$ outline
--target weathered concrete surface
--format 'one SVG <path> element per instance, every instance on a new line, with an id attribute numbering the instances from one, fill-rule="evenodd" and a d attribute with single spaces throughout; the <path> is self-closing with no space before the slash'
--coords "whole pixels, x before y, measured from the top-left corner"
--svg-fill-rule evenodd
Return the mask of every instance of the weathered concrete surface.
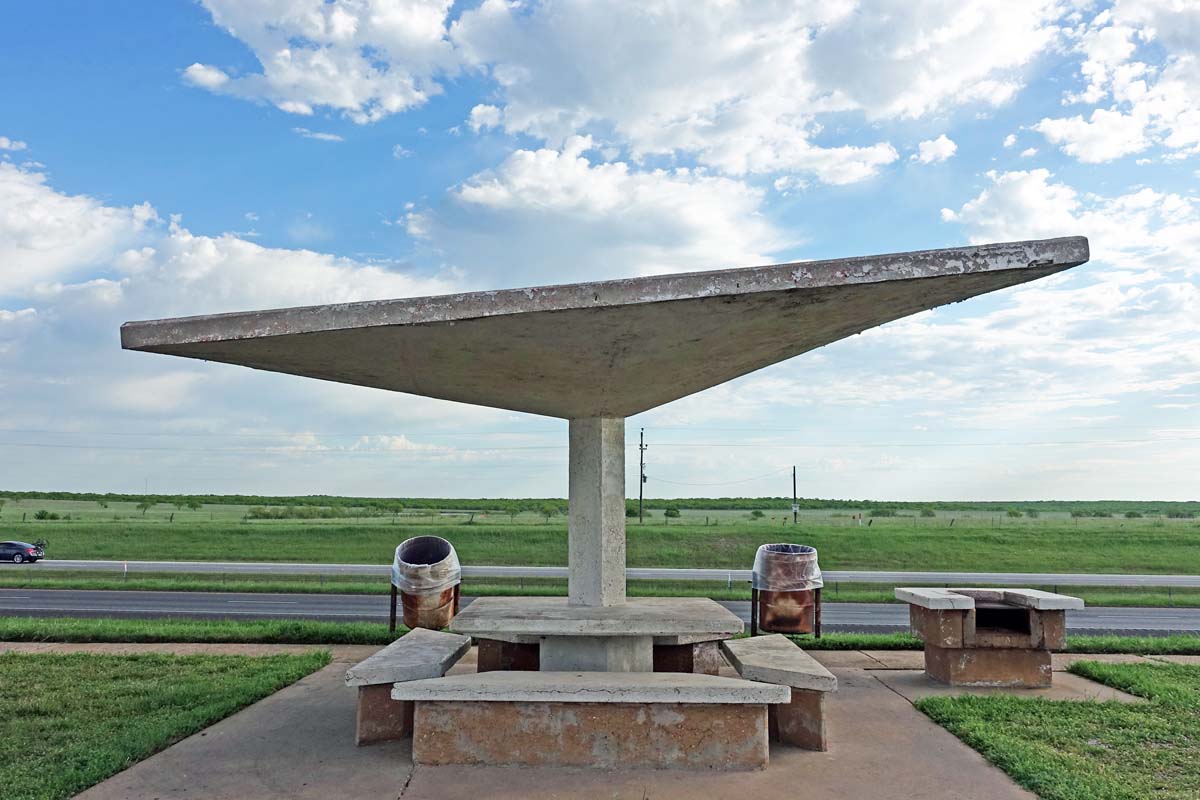
<path id="1" fill-rule="evenodd" d="M 862 651 L 813 650 L 809 654 L 819 663 L 832 670 L 851 668 L 856 669 L 875 669 L 884 668 L 884 663 L 875 658 L 869 653 Z M 922 663 L 919 659 L 915 668 L 920 668 Z M 922 656 L 917 653 L 918 659 Z"/>
<path id="2" fill-rule="evenodd" d="M 539 657 L 541 670 L 551 672 L 653 672 L 653 638 L 649 636 L 629 637 L 618 636 L 590 637 L 571 636 L 567 637 L 547 637 L 541 645 Z"/>
<path id="3" fill-rule="evenodd" d="M 924 653 L 926 674 L 933 680 L 950 685 L 963 686 L 1037 688 L 1050 686 L 1052 680 L 1051 657 L 1049 651 L 1036 649 L 962 648 L 941 648 L 926 644 Z"/>
<path id="4" fill-rule="evenodd" d="M 1112 700 L 1129 703 L 1144 703 L 1144 699 L 1070 673 L 1061 673 L 1055 677 L 1054 685 L 1040 688 L 1014 688 L 951 686 L 934 681 L 919 670 L 883 670 L 872 673 L 878 680 L 909 701 L 914 701 L 931 696 L 978 696 L 1001 695 L 1021 697 L 1077 701 L 1093 700 L 1102 702 Z"/>
<path id="5" fill-rule="evenodd" d="M 614 418 L 572 419 L 569 424 L 569 604 L 577 606 L 614 606 L 624 603 L 626 596 L 625 482 L 624 478 L 625 446 L 624 419 Z"/>
<path id="6" fill-rule="evenodd" d="M 78 795 L 85 800 L 180 800 L 188 797 L 209 800 L 330 800 L 334 798 L 396 798 L 412 770 L 408 742 L 387 743 L 365 748 L 356 747 L 351 733 L 355 725 L 355 690 L 343 686 L 344 664 L 333 664 Z"/>
<path id="7" fill-rule="evenodd" d="M 840 692 L 829 696 L 826 713 L 830 752 L 824 754 L 773 745 L 768 769 L 753 772 L 725 773 L 696 770 L 585 770 L 570 768 L 417 767 L 406 787 L 410 767 L 408 742 L 356 749 L 347 734 L 354 722 L 355 691 L 342 687 L 342 667 L 332 666 L 120 774 L 81 796 L 90 800 L 172 800 L 201 797 L 213 800 L 289 800 L 293 798 L 397 797 L 433 800 L 484 798 L 491 800 L 569 800 L 592 797 L 625 800 L 691 800 L 697 797 L 737 800 L 795 800 L 800 785 L 805 796 L 838 798 L 917 797 L 933 800 L 1035 800 L 966 746 L 911 707 L 907 700 L 875 679 L 888 673 L 836 668 Z M 826 651 L 815 654 L 829 663 L 847 657 L 872 661 L 863 653 Z M 14 651 L 32 652 L 26 648 L 84 648 L 90 645 L 13 644 Z M 475 649 L 451 669 L 451 674 L 473 670 Z M 265 652 L 285 652 L 287 646 L 261 645 Z"/>
<path id="8" fill-rule="evenodd" d="M 346 671 L 346 686 L 361 686 L 440 677 L 470 649 L 471 637 L 445 632 L 416 628 Z"/>
<path id="9" fill-rule="evenodd" d="M 860 651 L 863 655 L 870 658 L 876 663 L 867 669 L 924 669 L 924 655 L 922 651 L 884 650 L 873 650 L 871 651 Z M 828 654 L 818 653 L 814 656 L 821 660 Z"/>
<path id="10" fill-rule="evenodd" d="M 653 636 L 657 644 L 661 637 L 669 639 L 682 636 L 701 635 L 714 639 L 724 638 L 743 632 L 744 624 L 740 618 L 716 602 L 706 598 L 634 598 L 617 607 L 586 607 L 569 605 L 567 597 L 486 597 L 475 599 L 455 618 L 450 627 L 454 632 L 482 638 L 501 639 L 505 641 L 546 636 Z"/>
<path id="11" fill-rule="evenodd" d="M 726 662 L 716 641 L 708 641 L 692 644 L 664 645 L 653 645 L 653 671 L 658 672 L 697 673 L 702 674 L 717 675 Z"/>
<path id="12" fill-rule="evenodd" d="M 977 602 L 1003 603 L 1038 610 L 1072 610 L 1085 608 L 1084 600 L 1077 597 L 1033 589 L 961 588 L 911 587 L 898 587 L 893 591 L 898 600 L 927 609 L 954 609 L 967 610 L 974 609 Z"/>
<path id="13" fill-rule="evenodd" d="M 695 674 L 640 672 L 583 673 L 551 672 L 496 672 L 452 675 L 442 678 L 394 684 L 392 699 L 412 701 L 502 702 L 603 704 L 620 703 L 663 704 L 765 704 L 789 702 L 790 693 L 787 687 L 719 676 Z"/>
<path id="14" fill-rule="evenodd" d="M 933 609 L 910 603 L 909 607 L 910 623 L 910 631 L 924 642 L 943 648 L 963 647 L 965 642 L 964 627 L 967 616 L 966 611 L 955 609 Z"/>
<path id="15" fill-rule="evenodd" d="M 355 743 L 360 746 L 403 739 L 412 734 L 414 703 L 393 700 L 390 695 L 392 684 L 377 684 L 357 686 Z"/>
<path id="16" fill-rule="evenodd" d="M 945 588 L 919 587 L 915 588 L 903 587 L 896 587 L 893 595 L 899 600 L 918 607 L 929 609 L 947 610 L 952 609 L 967 610 L 975 608 L 974 597 Z"/>
<path id="17" fill-rule="evenodd" d="M 720 643 L 721 649 L 734 668 L 744 679 L 785 685 L 797 689 L 825 692 L 836 691 L 837 681 L 832 673 L 789 639 L 781 634 L 764 636 L 726 640 Z"/>
<path id="18" fill-rule="evenodd" d="M 910 703 L 863 670 L 836 670 L 840 692 L 829 696 L 826 711 L 829 752 L 815 752 L 780 746 L 771 747 L 770 765 L 763 771 L 723 773 L 700 770 L 585 770 L 564 768 L 418 767 L 403 795 L 406 800 L 443 800 L 479 797 L 495 800 L 567 800 L 598 797 L 607 800 L 748 800 L 794 800 L 798 797 L 857 798 L 920 798 L 924 800 L 1037 800 L 959 740 L 915 710 Z"/>
<path id="19" fill-rule="evenodd" d="M 765 767 L 768 760 L 766 706 L 742 705 L 590 703 L 418 702 L 413 743 L 413 762 L 419 765 L 559 766 L 619 769 L 646 767 L 659 769 L 750 770 Z M 497 735 L 496 731 L 508 731 L 511 735 Z"/>
<path id="20" fill-rule="evenodd" d="M 791 701 L 785 704 L 773 705 L 768 708 L 768 721 L 770 738 L 783 744 L 808 750 L 823 751 L 828 749 L 825 720 L 825 692 L 800 689 L 793 689 Z"/>
<path id="21" fill-rule="evenodd" d="M 909 314 L 1053 274 L 1088 260 L 1087 239 L 1073 237 L 569 285 L 126 323 L 121 329 L 122 347 L 227 363 L 450 400 L 566 418 L 625 417 L 650 409 Z"/>

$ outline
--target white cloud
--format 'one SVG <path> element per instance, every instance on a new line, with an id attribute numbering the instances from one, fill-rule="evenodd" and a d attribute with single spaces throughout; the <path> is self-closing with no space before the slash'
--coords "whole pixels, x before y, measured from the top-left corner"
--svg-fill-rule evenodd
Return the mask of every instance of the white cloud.
<path id="1" fill-rule="evenodd" d="M 70 195 L 51 188 L 43 174 L 0 163 L 0 262 L 10 267 L 0 272 L 0 295 L 31 298 L 51 303 L 70 294 L 77 300 L 145 304 L 144 312 L 161 315 L 229 311 L 263 305 L 291 305 L 428 294 L 452 288 L 441 278 L 417 278 L 405 273 L 316 252 L 263 247 L 233 235 L 195 236 L 174 217 L 165 231 L 151 224 L 159 218 L 151 206 L 113 207 L 85 195 Z M 68 282 L 86 271 L 92 271 L 81 284 Z"/>
<path id="2" fill-rule="evenodd" d="M 116 380 L 107 389 L 106 400 L 117 408 L 137 412 L 162 413 L 175 411 L 196 395 L 195 389 L 208 377 L 203 373 L 191 371 L 168 371 L 157 374 Z"/>
<path id="3" fill-rule="evenodd" d="M 477 132 L 491 128 L 499 127 L 501 120 L 501 110 L 494 105 L 480 104 L 473 107 L 470 113 L 468 122 L 469 126 L 473 131 Z"/>
<path id="4" fill-rule="evenodd" d="M 274 0 L 270 3 L 203 0 L 216 22 L 249 46 L 263 71 L 241 76 L 198 62 L 185 69 L 184 79 L 210 90 L 268 101 L 291 113 L 308 114 L 330 107 L 363 124 L 417 106 L 441 90 L 438 80 L 467 64 L 496 83 L 498 102 L 472 107 L 466 126 L 477 132 L 492 128 L 532 135 L 554 148 L 580 133 L 596 137 L 608 160 L 687 156 L 728 175 L 769 174 L 811 175 L 824 184 L 848 184 L 868 179 L 900 157 L 889 141 L 841 141 L 826 134 L 822 119 L 832 112 L 857 112 L 872 120 L 937 114 L 965 104 L 993 106 L 1008 102 L 1023 85 L 1027 66 L 1057 39 L 1061 0 L 925 0 L 861 5 L 851 0 L 799 5 L 783 0 L 734 5 L 718 1 L 678 4 L 664 0 L 598 4 L 577 0 L 485 1 L 449 22 L 451 0 L 331 0 Z"/>
<path id="5" fill-rule="evenodd" d="M 411 151 L 399 144 L 395 144 L 392 149 L 392 157 L 398 160 L 407 158 L 413 155 L 412 151 Z"/>
<path id="6" fill-rule="evenodd" d="M 532 134 L 555 146 L 570 135 L 588 132 L 629 148 L 634 159 L 663 154 L 691 153 L 704 164 L 733 175 L 780 172 L 811 173 L 824 183 L 847 184 L 868 178 L 899 157 L 890 143 L 825 145 L 818 118 L 829 111 L 859 111 L 874 119 L 918 116 L 965 103 L 993 105 L 1008 101 L 1022 83 L 1022 68 L 1055 38 L 1056 4 L 1047 0 L 985 0 L 968 4 L 939 0 L 860 7 L 848 1 L 820 4 L 635 3 L 622 8 L 582 3 L 510 5 L 500 0 L 487 0 L 476 10 L 464 12 L 450 33 L 466 61 L 500 84 L 502 124 L 508 132 Z"/>
<path id="7" fill-rule="evenodd" d="M 195 86 L 215 92 L 229 82 L 230 78 L 224 71 L 215 67 L 198 63 L 194 63 L 183 70 L 184 80 Z"/>
<path id="8" fill-rule="evenodd" d="M 0 136 L 0 150 L 9 151 L 21 151 L 27 149 L 27 144 L 23 141 L 15 140 L 5 136 Z"/>
<path id="9" fill-rule="evenodd" d="M 957 150 L 957 144 L 948 138 L 944 133 L 935 139 L 922 141 L 918 145 L 918 151 L 911 156 L 910 160 L 916 160 L 925 164 L 940 162 L 951 158 Z"/>
<path id="10" fill-rule="evenodd" d="M 1094 257 L 1124 270 L 1171 270 L 1188 274 L 1200 274 L 1200 264 L 1196 264 L 1193 254 L 1200 248 L 1200 202 L 1193 198 L 1146 188 L 1113 197 L 1079 193 L 1074 187 L 1054 181 L 1048 169 L 988 173 L 992 185 L 957 210 L 943 210 L 943 219 L 964 225 L 973 243 L 1081 234 L 1089 237 Z"/>
<path id="11" fill-rule="evenodd" d="M 771 260 L 768 255 L 789 243 L 760 212 L 764 192 L 734 179 L 686 169 L 640 171 L 623 162 L 593 163 L 583 154 L 594 146 L 588 137 L 570 137 L 562 149 L 518 150 L 493 170 L 477 174 L 454 189 L 449 202 L 433 210 L 408 212 L 409 232 L 424 237 L 447 262 L 486 286 L 526 282 L 555 282 L 749 265 Z"/>
<path id="12" fill-rule="evenodd" d="M 1028 158 L 1037 155 L 1038 149 L 1034 147 L 1029 147 L 1024 150 L 1019 154 L 1021 158 Z"/>
<path id="13" fill-rule="evenodd" d="M 334 142 L 343 142 L 344 138 L 340 135 L 324 132 L 313 131 L 303 127 L 293 127 L 292 131 L 302 137 L 321 141 Z"/>
<path id="14" fill-rule="evenodd" d="M 1087 83 L 1081 91 L 1066 93 L 1064 103 L 1107 104 L 1108 108 L 1095 108 L 1087 118 L 1081 115 L 1043 120 L 1033 128 L 1081 162 L 1095 163 L 1113 160 L 1157 145 L 1178 157 L 1200 152 L 1200 4 L 1178 0 L 1119 0 L 1111 7 L 1100 12 L 1078 30 L 1077 50 L 1084 55 L 1079 72 Z"/>
<path id="15" fill-rule="evenodd" d="M 45 176 L 39 172 L 0 161 L 0 265 L 0 296 L 19 296 L 33 291 L 37 286 L 71 278 L 88 268 L 100 268 L 121 250 L 138 242 L 157 218 L 155 210 L 147 203 L 131 207 L 112 207 L 86 196 L 59 193 L 47 186 Z"/>
<path id="16" fill-rule="evenodd" d="M 1003 141 L 1003 146 L 1006 148 L 1010 148 L 1016 144 L 1017 138 L 1015 134 L 1008 134 Z"/>
<path id="17" fill-rule="evenodd" d="M 1031 128 L 1041 133 L 1052 143 L 1061 145 L 1064 152 L 1085 163 L 1097 163 L 1109 161 L 1131 153 L 1140 152 L 1148 147 L 1150 142 L 1146 135 L 1145 121 L 1131 115 L 1103 109 L 1095 109 L 1088 121 L 1077 115 L 1069 118 L 1045 118 Z"/>
<path id="18" fill-rule="evenodd" d="M 194 63 L 183 72 L 186 81 L 209 90 L 270 102 L 287 113 L 310 115 L 317 106 L 338 110 L 357 123 L 368 123 L 419 105 L 441 90 L 434 77 L 455 68 L 455 59 L 446 36 L 447 16 L 452 0 L 332 0 L 275 0 L 253 3 L 236 0 L 202 0 L 215 22 L 247 45 L 259 61 L 261 72 L 231 77 L 224 69 L 202 63 Z"/>

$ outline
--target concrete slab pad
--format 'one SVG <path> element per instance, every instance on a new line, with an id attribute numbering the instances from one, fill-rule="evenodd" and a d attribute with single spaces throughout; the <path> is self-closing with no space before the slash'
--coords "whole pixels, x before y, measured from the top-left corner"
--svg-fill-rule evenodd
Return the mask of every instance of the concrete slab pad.
<path id="1" fill-rule="evenodd" d="M 1052 668 L 1054 672 L 1061 672 L 1067 670 L 1069 666 L 1077 661 L 1096 661 L 1106 663 L 1150 663 L 1147 657 L 1131 654 L 1081 654 L 1053 653 L 1051 657 L 1052 661 Z"/>
<path id="2" fill-rule="evenodd" d="M 896 669 L 909 670 L 916 669 L 923 670 L 925 665 L 923 651 L 902 651 L 872 650 L 862 652 L 877 662 L 876 666 L 869 669 Z"/>
<path id="3" fill-rule="evenodd" d="M 1200 665 L 1200 655 L 1154 655 L 1145 657 L 1147 660 L 1162 661 L 1160 662 L 1190 665 Z"/>
<path id="4" fill-rule="evenodd" d="M 749 680 L 785 685 L 793 688 L 825 692 L 835 691 L 837 687 L 836 678 L 822 665 L 802 650 L 790 639 L 780 634 L 721 641 L 722 651 L 742 677 Z"/>
<path id="5" fill-rule="evenodd" d="M 475 599 L 455 617 L 450 627 L 453 632 L 484 638 L 504 638 L 508 636 L 577 636 L 584 637 L 607 636 L 653 636 L 658 644 L 658 636 L 704 635 L 720 639 L 740 633 L 745 629 L 742 620 L 723 606 L 707 598 L 635 598 L 614 606 L 593 607 L 569 605 L 566 597 L 488 597 Z"/>
<path id="6" fill-rule="evenodd" d="M 452 798 L 486 797 L 490 800 L 573 800 L 577 798 L 605 798 L 609 800 L 747 800 L 794 800 L 798 797 L 859 798 L 921 798 L 925 800 L 1036 800 L 963 743 L 914 709 L 910 703 L 861 670 L 835 670 L 840 692 L 827 695 L 826 711 L 830 750 L 818 752 L 773 745 L 767 769 L 746 773 L 725 773 L 697 770 L 624 770 L 602 771 L 563 768 L 417 767 L 403 796 L 407 800 L 448 800 Z"/>
<path id="7" fill-rule="evenodd" d="M 1106 701 L 1113 700 L 1129 703 L 1142 703 L 1146 700 L 1070 673 L 1062 673 L 1055 676 L 1053 685 L 1045 688 L 1027 689 L 949 686 L 929 679 L 923 671 L 907 670 L 879 670 L 869 673 L 884 685 L 911 702 L 929 696 L 954 696 L 971 695 L 975 696 L 1006 695 L 1053 700 L 1083 701 L 1087 700 Z"/>
<path id="8" fill-rule="evenodd" d="M 80 794 L 81 800 L 174 800 L 193 797 L 208 800 L 325 800 L 332 798 L 394 798 L 399 796 L 411 771 L 409 742 L 387 743 L 361 749 L 354 744 L 356 690 L 342 686 L 344 665 L 333 664 Z"/>
<path id="9" fill-rule="evenodd" d="M 123 348 L 209 360 L 480 405 L 566 418 L 626 417 L 694 393 L 884 323 L 921 311 L 1050 275 L 1089 260 L 1087 239 L 1071 237 L 597 282 L 125 323 L 121 330 Z"/>
<path id="10" fill-rule="evenodd" d="M 446 632 L 415 628 L 392 643 L 347 670 L 345 680 L 346 686 L 362 686 L 441 677 L 472 646 L 470 637 Z"/>
<path id="11" fill-rule="evenodd" d="M 819 663 L 832 670 L 841 668 L 870 669 L 883 668 L 883 664 L 865 652 L 850 650 L 843 651 L 833 650 L 806 650 L 806 652 Z"/>
<path id="12" fill-rule="evenodd" d="M 756 704 L 787 703 L 792 695 L 788 687 L 727 677 L 690 673 L 616 672 L 497 672 L 466 674 L 396 684 L 391 692 L 393 700 L 424 701 L 566 703 L 645 703 Z"/>

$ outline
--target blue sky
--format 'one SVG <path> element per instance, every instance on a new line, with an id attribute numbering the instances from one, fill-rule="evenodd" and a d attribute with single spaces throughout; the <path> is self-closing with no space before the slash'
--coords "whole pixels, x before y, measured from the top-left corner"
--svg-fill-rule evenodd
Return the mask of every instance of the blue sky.
<path id="1" fill-rule="evenodd" d="M 796 463 L 802 495 L 894 499 L 1195 498 L 1200 459 L 1200 299 L 1195 256 L 1200 229 L 1200 6 L 1181 0 L 1094 3 L 1063 0 L 788 3 L 376 2 L 365 0 L 208 0 L 198 3 L 43 3 L 8 10 L 0 37 L 0 329 L 0 489 L 494 496 L 565 494 L 565 425 L 560 421 L 120 351 L 116 328 L 129 319 L 574 281 L 1071 234 L 1091 237 L 1093 263 L 1067 274 L 903 320 L 629 420 L 628 441 L 647 428 L 653 496 L 785 494 Z"/>

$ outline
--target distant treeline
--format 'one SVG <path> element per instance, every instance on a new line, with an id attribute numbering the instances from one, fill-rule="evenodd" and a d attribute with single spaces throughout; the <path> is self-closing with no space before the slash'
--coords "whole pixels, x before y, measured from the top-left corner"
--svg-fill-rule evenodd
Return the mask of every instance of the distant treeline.
<path id="1" fill-rule="evenodd" d="M 30 491 L 0 491 L 0 496 L 16 499 L 38 499 L 166 504 L 183 507 L 188 503 L 274 507 L 345 509 L 365 509 L 378 514 L 423 510 L 454 510 L 513 514 L 523 512 L 545 513 L 550 507 L 563 514 L 568 509 L 565 498 L 470 498 L 354 497 L 319 495 L 308 496 L 119 494 Z M 1011 510 L 1040 513 L 1068 513 L 1078 517 L 1122 516 L 1132 511 L 1147 515 L 1175 516 L 1200 515 L 1200 501 L 1014 501 L 992 502 L 936 501 L 883 502 L 879 501 L 803 498 L 796 502 L 802 510 L 835 510 L 874 512 L 874 516 L 886 516 L 887 511 L 908 511 L 919 513 L 923 510 L 1006 513 Z M 645 499 L 646 509 L 790 511 L 792 503 L 791 497 L 721 497 L 708 498 Z M 637 500 L 628 500 L 628 506 L 636 508 Z"/>

